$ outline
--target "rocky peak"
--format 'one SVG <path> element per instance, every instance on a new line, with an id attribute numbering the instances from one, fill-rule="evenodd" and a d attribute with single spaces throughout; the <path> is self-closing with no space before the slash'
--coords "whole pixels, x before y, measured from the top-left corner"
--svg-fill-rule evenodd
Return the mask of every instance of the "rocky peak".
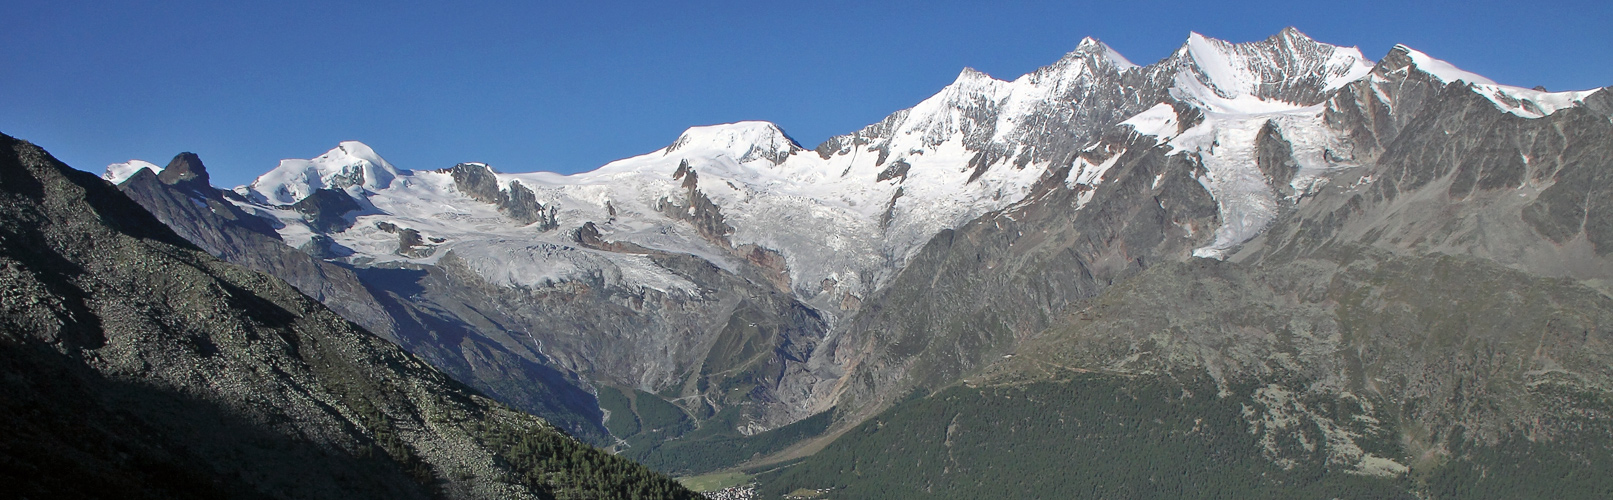
<path id="1" fill-rule="evenodd" d="M 159 179 L 165 184 L 173 185 L 183 183 L 203 187 L 210 187 L 210 178 L 199 156 L 190 152 L 182 152 L 174 157 L 158 175 Z"/>
<path id="2" fill-rule="evenodd" d="M 1373 69 L 1374 75 L 1383 78 L 1398 74 L 1402 75 L 1414 65 L 1411 56 L 1412 49 L 1404 45 L 1397 44 L 1384 56 L 1377 63 Z"/>

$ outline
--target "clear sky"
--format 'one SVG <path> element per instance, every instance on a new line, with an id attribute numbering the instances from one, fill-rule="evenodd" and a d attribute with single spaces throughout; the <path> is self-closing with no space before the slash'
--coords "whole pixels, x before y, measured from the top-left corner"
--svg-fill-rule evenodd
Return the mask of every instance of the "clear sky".
<path id="1" fill-rule="evenodd" d="M 1086 36 L 1096 36 L 1139 65 L 1165 58 L 1193 31 L 1234 42 L 1264 39 L 1289 24 L 1323 42 L 1357 47 L 1374 60 L 1400 42 L 1505 84 L 1573 91 L 1613 84 L 1613 1 L 1336 1 L 874 2 L 668 2 L 530 2 L 152 1 L 0 0 L 0 131 L 38 143 L 75 167 L 99 173 L 106 164 L 138 158 L 161 164 L 182 150 L 199 153 L 221 187 L 245 183 L 283 158 L 311 158 L 346 140 L 362 140 L 402 169 L 436 169 L 464 161 L 486 161 L 502 171 L 580 171 L 663 147 L 689 126 L 747 120 L 772 120 L 809 148 L 832 135 L 851 132 L 937 92 L 967 66 L 1007 80 L 1057 60 Z"/>

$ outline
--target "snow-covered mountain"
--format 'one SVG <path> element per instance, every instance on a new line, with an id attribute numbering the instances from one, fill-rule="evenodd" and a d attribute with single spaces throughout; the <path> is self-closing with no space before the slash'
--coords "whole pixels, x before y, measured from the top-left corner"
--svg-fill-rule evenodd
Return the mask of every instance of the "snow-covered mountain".
<path id="1" fill-rule="evenodd" d="M 290 205 L 321 189 L 341 190 L 363 206 L 347 229 L 329 234 L 337 255 L 358 263 L 404 261 L 426 265 L 454 251 L 492 282 L 515 286 L 539 286 L 601 272 L 622 285 L 688 290 L 686 285 L 627 254 L 579 247 L 573 231 L 591 221 L 603 239 L 699 256 L 731 271 L 742 258 L 733 249 L 750 245 L 783 255 L 791 293 L 837 315 L 855 311 L 846 307 L 880 287 L 932 235 L 1018 201 L 1054 167 L 1066 165 L 1101 132 L 1126 119 L 1146 128 L 1173 121 L 1174 112 L 1161 100 L 1185 101 L 1212 118 L 1175 139 L 1178 148 L 1206 157 L 1206 183 L 1223 206 L 1223 236 L 1201 254 L 1213 255 L 1248 238 L 1272 217 L 1275 201 L 1258 172 L 1246 169 L 1252 137 L 1268 119 L 1280 119 L 1299 148 L 1304 173 L 1294 180 L 1303 183 L 1328 166 L 1317 105 L 1325 93 L 1366 75 L 1372 66 L 1357 50 L 1318 43 L 1291 29 L 1265 41 L 1238 45 L 1193 34 L 1172 57 L 1148 67 L 1137 66 L 1091 37 L 1055 64 L 1008 82 L 968 69 L 936 95 L 859 132 L 831 139 L 813 151 L 804 150 L 772 123 L 748 122 L 691 128 L 665 148 L 576 175 L 495 173 L 499 191 L 517 184 L 532 192 L 538 205 L 554 210 L 558 231 L 536 231 L 470 195 L 446 170 L 399 170 L 362 143 L 347 142 L 313 160 L 288 160 L 238 191 L 254 209 L 284 221 L 281 234 L 289 244 L 302 246 L 316 233 Z M 704 233 L 684 220 L 698 210 L 690 196 L 708 198 L 720 229 Z M 395 227 L 417 230 L 431 251 L 399 251 Z M 1080 165 L 1071 183 L 1101 183 L 1101 165 Z M 695 174 L 692 183 L 677 175 L 682 167 Z"/>
<path id="2" fill-rule="evenodd" d="M 1045 219 L 1024 227 L 1046 234 L 1050 210 L 1083 228 L 1066 240 L 1015 230 L 1001 245 L 1083 245 L 1077 286 L 1046 284 L 1039 317 L 1015 318 L 1000 330 L 1024 333 L 1156 259 L 1233 258 L 1301 202 L 1374 160 L 1434 92 L 1470 92 L 1509 114 L 1532 120 L 1584 105 L 1597 91 L 1555 93 L 1500 85 L 1403 46 L 1372 62 L 1357 49 L 1320 43 L 1291 28 L 1264 40 L 1235 44 L 1192 33 L 1177 52 L 1143 67 L 1090 37 L 1057 62 L 1009 81 L 967 69 L 932 97 L 857 131 L 805 149 L 771 122 L 744 122 L 690 128 L 664 148 L 573 175 L 503 172 L 482 163 L 399 168 L 362 143 L 348 141 L 312 160 L 288 160 L 226 197 L 240 210 L 268 218 L 283 243 L 354 270 L 369 289 L 396 299 L 400 343 L 445 346 L 442 360 L 496 395 L 522 388 L 497 385 L 514 358 L 576 374 L 582 382 L 655 392 L 700 419 L 742 408 L 743 416 L 723 421 L 746 436 L 835 407 L 869 410 L 912 387 L 905 373 L 928 368 L 951 382 L 973 362 L 914 361 L 930 355 L 965 359 L 979 352 L 939 352 L 883 337 L 892 328 L 897 281 L 937 283 L 956 269 L 932 262 L 913 272 L 914 261 L 973 223 L 1013 228 L 1031 216 Z M 105 177 L 117 183 L 158 166 L 137 160 L 110 166 Z M 511 355 L 492 355 L 443 330 L 445 323 Z M 999 267 L 982 252 L 966 263 L 1006 277 L 1026 270 Z M 942 310 L 978 299 L 962 293 L 925 300 Z M 959 322 L 989 337 L 1000 326 Z M 1153 177 L 1139 183 L 1129 178 L 1144 170 Z"/>

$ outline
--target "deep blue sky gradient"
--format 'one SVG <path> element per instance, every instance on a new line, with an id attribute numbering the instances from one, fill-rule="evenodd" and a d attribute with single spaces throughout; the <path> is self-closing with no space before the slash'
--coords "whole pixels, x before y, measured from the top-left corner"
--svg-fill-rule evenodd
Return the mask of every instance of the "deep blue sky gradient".
<path id="1" fill-rule="evenodd" d="M 1140 65 L 1166 57 L 1193 31 L 1232 41 L 1262 40 L 1289 24 L 1327 43 L 1358 46 L 1373 60 L 1400 42 L 1506 84 L 1565 90 L 1613 86 L 1613 1 L 1318 2 L 1270 1 L 948 2 L 352 2 L 0 1 L 0 131 L 38 143 L 75 167 L 99 173 L 106 164 L 136 158 L 160 163 L 187 149 L 201 155 L 221 187 L 245 183 L 283 158 L 312 158 L 344 140 L 363 140 L 402 169 L 435 169 L 463 161 L 485 161 L 504 171 L 580 171 L 663 147 L 688 126 L 756 119 L 774 121 L 809 148 L 830 136 L 855 130 L 937 92 L 968 65 L 1006 80 L 1055 61 L 1087 35 L 1097 37 Z"/>

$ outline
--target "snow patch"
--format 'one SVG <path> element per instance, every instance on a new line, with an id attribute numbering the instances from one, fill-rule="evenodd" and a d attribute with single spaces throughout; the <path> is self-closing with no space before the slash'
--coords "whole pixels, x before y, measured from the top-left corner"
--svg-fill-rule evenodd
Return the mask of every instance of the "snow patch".
<path id="1" fill-rule="evenodd" d="M 1120 123 L 1124 126 L 1129 126 L 1142 135 L 1158 137 L 1163 142 L 1177 134 L 1179 126 L 1177 113 L 1171 105 L 1166 103 L 1160 103 Z"/>

